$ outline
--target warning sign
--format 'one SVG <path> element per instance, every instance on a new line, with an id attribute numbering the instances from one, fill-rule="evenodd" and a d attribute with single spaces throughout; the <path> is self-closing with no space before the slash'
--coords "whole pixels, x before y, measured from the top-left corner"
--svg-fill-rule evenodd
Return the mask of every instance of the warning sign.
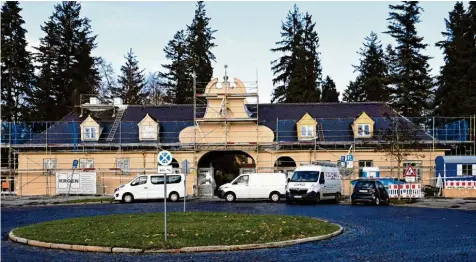
<path id="1" fill-rule="evenodd" d="M 416 182 L 416 172 L 412 165 L 408 165 L 406 169 L 404 177 L 406 182 Z"/>

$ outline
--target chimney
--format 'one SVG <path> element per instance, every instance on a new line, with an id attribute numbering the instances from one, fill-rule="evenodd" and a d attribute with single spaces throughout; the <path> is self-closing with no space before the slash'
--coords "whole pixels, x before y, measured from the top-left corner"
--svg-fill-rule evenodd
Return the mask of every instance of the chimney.
<path id="1" fill-rule="evenodd" d="M 119 97 L 114 97 L 113 99 L 113 103 L 115 106 L 118 105 L 123 105 L 123 99 Z"/>
<path id="2" fill-rule="evenodd" d="M 99 101 L 97 97 L 90 97 L 90 104 L 93 105 L 98 105 L 99 103 Z"/>

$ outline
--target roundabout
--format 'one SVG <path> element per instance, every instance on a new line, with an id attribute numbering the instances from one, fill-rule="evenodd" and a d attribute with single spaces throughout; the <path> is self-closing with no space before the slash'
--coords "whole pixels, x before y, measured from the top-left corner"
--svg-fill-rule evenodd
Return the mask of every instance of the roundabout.
<path id="1" fill-rule="evenodd" d="M 264 248 L 280 247 L 314 241 L 328 239 L 341 233 L 344 229 L 338 225 L 312 218 L 300 216 L 241 214 L 222 212 L 172 212 L 167 215 L 168 224 L 168 242 L 164 242 L 163 213 L 124 214 L 76 218 L 50 221 L 18 228 L 9 233 L 9 239 L 13 241 L 39 247 L 81 251 L 125 253 L 152 252 L 169 253 L 242 250 Z"/>
<path id="2" fill-rule="evenodd" d="M 476 227 L 473 223 L 476 219 L 476 212 L 472 211 L 386 206 L 358 206 L 329 204 L 311 205 L 292 205 L 269 203 L 230 203 L 211 201 L 195 201 L 188 204 L 187 210 L 193 212 L 227 212 L 243 214 L 265 214 L 299 216 L 322 219 L 341 225 L 344 229 L 343 233 L 336 237 L 324 241 L 310 242 L 282 247 L 225 252 L 181 253 L 176 254 L 166 253 L 142 253 L 138 254 L 87 252 L 54 249 L 35 247 L 8 241 L 8 233 L 17 228 L 44 222 L 64 219 L 119 214 L 129 215 L 162 212 L 163 203 L 153 202 L 127 205 L 115 204 L 108 204 L 57 206 L 40 206 L 2 209 L 2 261 L 166 261 L 284 261 L 307 260 L 342 261 L 449 261 L 474 261 L 476 251 L 473 244 L 476 240 Z M 167 211 L 179 213 L 183 207 L 180 203 L 169 203 Z M 160 220 L 156 223 L 160 227 Z"/>

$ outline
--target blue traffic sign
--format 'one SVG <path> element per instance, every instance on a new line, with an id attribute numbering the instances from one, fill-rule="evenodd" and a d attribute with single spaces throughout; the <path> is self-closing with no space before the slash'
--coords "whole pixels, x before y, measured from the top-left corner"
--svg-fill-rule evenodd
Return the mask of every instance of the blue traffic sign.
<path id="1" fill-rule="evenodd" d="M 74 170 L 75 169 L 79 167 L 78 166 L 79 161 L 77 160 L 73 160 L 72 166 Z"/>
<path id="2" fill-rule="evenodd" d="M 163 150 L 165 151 L 160 151 L 158 154 L 158 163 L 163 166 L 169 165 L 172 161 L 172 154 L 170 152 Z"/>
<path id="3" fill-rule="evenodd" d="M 346 160 L 346 156 L 341 156 L 340 160 L 341 162 L 345 162 Z"/>
<path id="4" fill-rule="evenodd" d="M 347 155 L 346 157 L 346 161 L 353 161 L 353 155 Z"/>

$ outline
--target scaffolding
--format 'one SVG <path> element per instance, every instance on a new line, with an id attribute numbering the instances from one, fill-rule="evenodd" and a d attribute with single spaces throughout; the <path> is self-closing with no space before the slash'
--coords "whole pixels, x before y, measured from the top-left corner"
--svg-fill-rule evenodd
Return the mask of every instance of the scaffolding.
<path id="1" fill-rule="evenodd" d="M 197 152 L 204 150 L 212 150 L 216 151 L 225 150 L 239 150 L 254 151 L 256 158 L 256 167 L 258 166 L 260 145 L 259 128 L 259 103 L 258 80 L 251 82 L 243 82 L 235 78 L 234 81 L 230 81 L 227 72 L 227 65 L 224 66 L 225 72 L 222 82 L 215 78 L 211 82 L 203 83 L 197 83 L 195 75 L 193 77 L 193 106 L 194 136 L 193 140 L 194 162 L 194 166 L 198 165 Z M 230 130 L 232 125 L 238 125 L 245 123 L 252 124 L 254 130 L 249 132 L 255 132 L 256 136 L 255 141 L 244 142 L 234 141 L 230 138 Z M 223 141 L 213 141 L 218 139 L 210 136 L 214 129 L 207 133 L 202 132 L 202 128 L 211 125 L 215 128 L 224 127 L 223 137 Z"/>

